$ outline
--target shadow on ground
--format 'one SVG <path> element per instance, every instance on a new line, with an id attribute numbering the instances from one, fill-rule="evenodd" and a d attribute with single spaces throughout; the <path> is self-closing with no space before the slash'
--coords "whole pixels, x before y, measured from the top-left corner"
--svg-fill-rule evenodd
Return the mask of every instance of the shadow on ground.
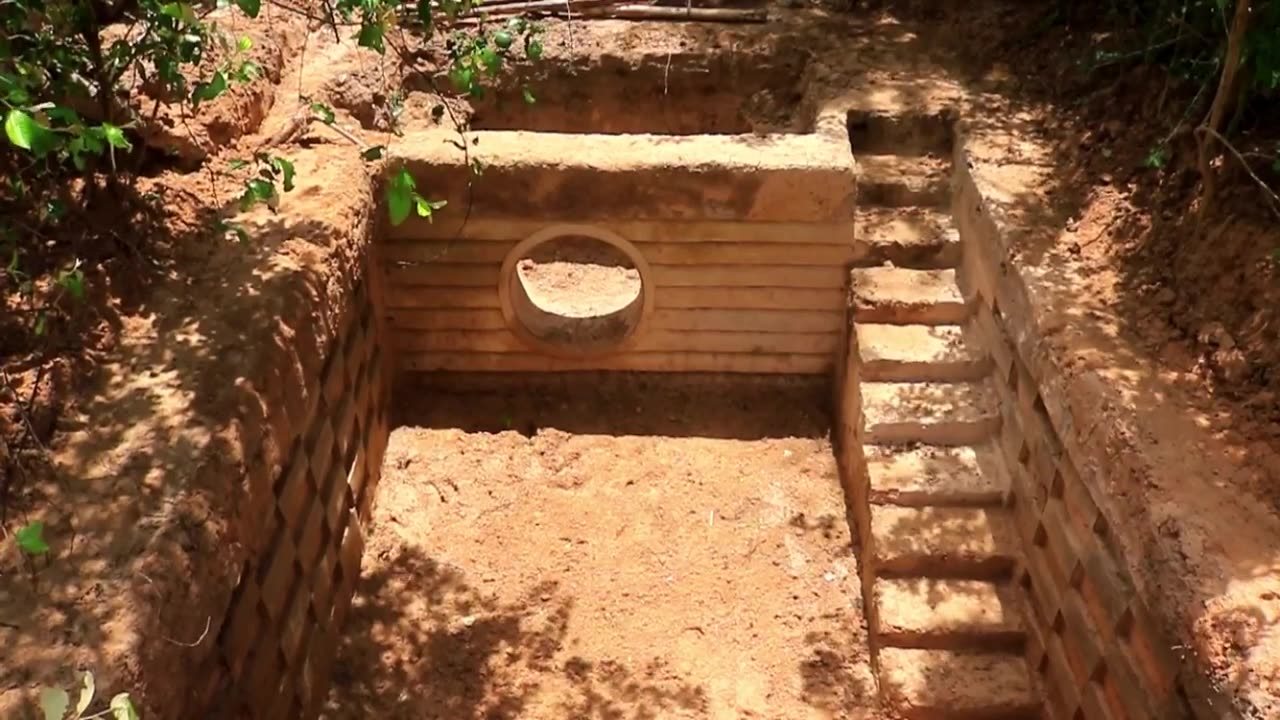
<path id="1" fill-rule="evenodd" d="M 460 571 L 439 563 L 406 545 L 363 577 L 347 625 L 334 675 L 334 686 L 324 716 L 328 718 L 505 719 L 522 717 L 542 688 L 538 677 L 556 674 L 572 691 L 557 700 L 556 717 L 590 720 L 648 720 L 666 717 L 707 717 L 708 700 L 704 689 L 681 680 L 672 669 L 655 659 L 630 666 L 613 660 L 597 661 L 573 653 L 565 643 L 573 603 L 551 579 L 529 589 L 521 599 L 501 604 L 469 583 Z"/>

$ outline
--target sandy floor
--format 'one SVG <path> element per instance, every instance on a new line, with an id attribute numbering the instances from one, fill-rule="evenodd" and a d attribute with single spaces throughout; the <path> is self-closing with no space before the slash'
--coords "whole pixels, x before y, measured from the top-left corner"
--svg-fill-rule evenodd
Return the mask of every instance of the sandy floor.
<path id="1" fill-rule="evenodd" d="M 825 415 L 825 387 L 653 386 L 643 379 L 624 379 L 599 387 L 593 379 L 531 392 L 492 391 L 486 394 L 403 393 L 431 400 L 402 410 L 402 425 L 392 436 L 362 580 L 336 673 L 328 717 L 473 718 L 850 718 L 873 700 L 855 563 Z"/>

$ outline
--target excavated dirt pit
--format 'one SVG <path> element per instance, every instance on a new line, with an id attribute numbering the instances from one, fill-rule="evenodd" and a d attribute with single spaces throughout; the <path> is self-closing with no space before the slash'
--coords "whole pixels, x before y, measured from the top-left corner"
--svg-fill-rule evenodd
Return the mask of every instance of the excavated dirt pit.
<path id="1" fill-rule="evenodd" d="M 704 134 L 801 133 L 812 130 L 812 118 L 797 112 L 806 89 L 809 55 L 799 48 L 777 47 L 742 49 L 729 46 L 710 51 L 683 51 L 624 58 L 610 56 L 561 60 L 518 69 L 504 78 L 497 89 L 471 101 L 475 111 L 470 124 L 473 130 L 515 130 L 562 133 L 691 135 Z M 535 98 L 533 103 L 524 101 L 526 87 Z"/>
<path id="2" fill-rule="evenodd" d="M 819 718 L 842 717 L 872 703 L 864 623 L 843 493 L 829 437 L 829 389 L 825 380 L 577 375 L 535 378 L 446 376 L 407 379 L 398 405 L 356 597 L 338 657 L 328 717 L 473 718 Z"/>

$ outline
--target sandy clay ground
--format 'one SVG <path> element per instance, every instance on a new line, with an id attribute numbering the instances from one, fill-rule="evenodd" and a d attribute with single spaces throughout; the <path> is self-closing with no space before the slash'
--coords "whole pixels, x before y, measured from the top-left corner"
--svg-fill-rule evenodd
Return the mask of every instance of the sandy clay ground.
<path id="1" fill-rule="evenodd" d="M 576 378 L 521 391 L 512 384 L 480 393 L 418 395 L 432 400 L 400 406 L 401 427 L 392 434 L 362 580 L 338 664 L 328 718 L 851 718 L 873 701 L 856 569 L 824 408 L 825 388 L 808 385 L 745 388 L 702 380 L 699 385 L 630 378 Z"/>

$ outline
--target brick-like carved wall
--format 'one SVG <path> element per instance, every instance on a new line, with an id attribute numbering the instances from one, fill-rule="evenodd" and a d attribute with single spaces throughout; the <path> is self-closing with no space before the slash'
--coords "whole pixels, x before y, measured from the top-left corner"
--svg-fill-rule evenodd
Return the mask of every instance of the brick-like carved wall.
<path id="1" fill-rule="evenodd" d="M 1017 577 L 1027 594 L 1030 632 L 1027 653 L 1044 686 L 1052 716 L 1058 720 L 1177 720 L 1191 715 L 1180 679 L 1181 663 L 1150 614 L 1148 600 L 1137 594 L 1112 530 L 1099 489 L 1077 470 L 1081 466 L 1065 444 L 1041 393 L 1041 381 L 1027 357 L 1029 315 L 1025 289 L 1007 264 L 997 229 L 971 176 L 961 169 L 952 206 L 963 244 L 962 287 L 973 308 L 973 339 L 991 352 L 996 369 L 993 383 L 1000 396 L 1003 420 L 1000 441 L 1016 523 L 1023 543 L 1025 561 Z M 963 148 L 958 150 L 956 168 L 968 168 Z M 1075 422 L 1061 432 L 1073 432 Z"/>
<path id="2" fill-rule="evenodd" d="M 379 326 L 377 276 L 365 271 L 339 318 L 337 336 L 317 376 L 302 378 L 307 390 L 298 404 L 300 410 L 283 469 L 275 478 L 261 455 L 248 465 L 250 503 L 245 531 L 258 551 L 251 551 L 218 638 L 218 665 L 208 686 L 222 689 L 211 701 L 215 717 L 260 718 L 315 718 L 327 693 L 332 665 L 358 577 L 366 527 L 388 436 L 387 399 L 387 353 Z"/>

